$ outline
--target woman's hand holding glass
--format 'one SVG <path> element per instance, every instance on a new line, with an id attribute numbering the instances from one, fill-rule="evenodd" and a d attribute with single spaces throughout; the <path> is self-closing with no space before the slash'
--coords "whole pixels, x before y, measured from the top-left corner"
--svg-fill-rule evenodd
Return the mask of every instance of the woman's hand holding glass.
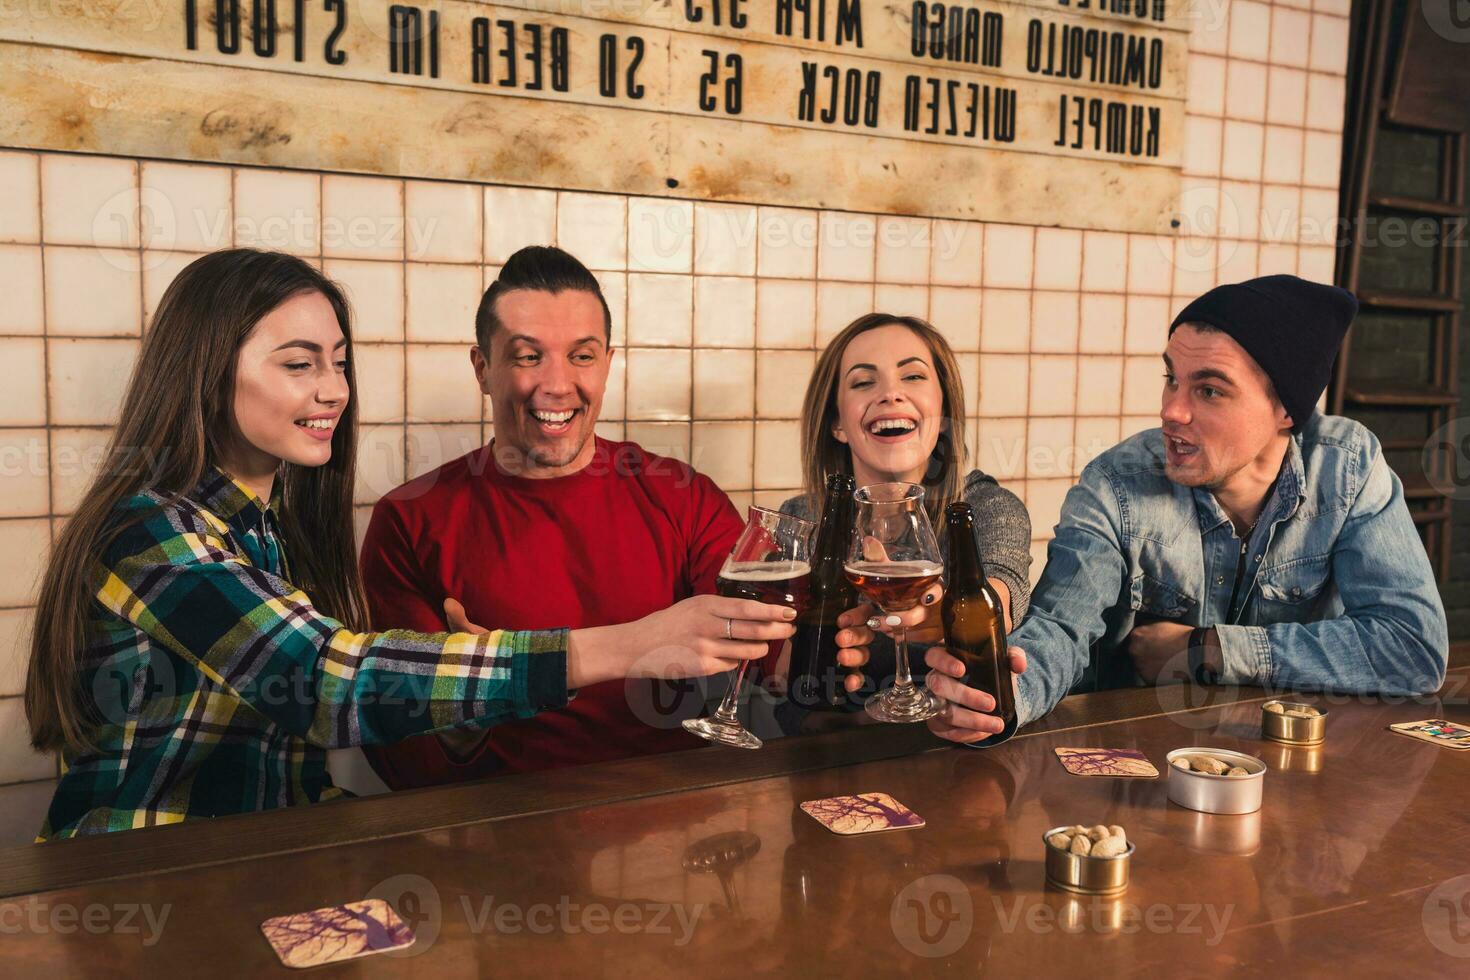
<path id="1" fill-rule="evenodd" d="M 925 681 L 927 689 L 948 703 L 945 712 L 927 721 L 929 729 L 940 737 L 958 743 L 970 743 L 986 739 L 1004 729 L 1004 723 L 992 713 L 996 705 L 990 695 L 964 684 L 965 665 L 941 645 L 944 639 L 937 612 L 942 595 L 942 586 L 934 586 L 918 606 L 899 614 L 884 615 L 868 603 L 850 610 L 838 620 L 842 629 L 835 638 L 840 648 L 837 663 L 849 672 L 843 684 L 850 693 L 860 689 L 864 682 L 863 671 L 870 659 L 869 647 L 878 632 L 892 635 L 900 626 L 906 629 L 910 639 L 921 644 L 931 644 L 924 660 L 930 669 Z M 1027 670 L 1027 657 L 1023 650 L 1013 647 L 1008 651 L 1013 680 Z"/>
<path id="2" fill-rule="evenodd" d="M 844 680 L 845 689 L 850 693 L 858 691 L 864 684 L 863 670 L 870 660 L 870 646 L 878 632 L 891 636 L 902 627 L 911 641 L 921 644 L 942 643 L 943 636 L 939 618 L 940 601 L 943 595 L 942 585 L 935 584 L 912 609 L 894 613 L 884 613 L 872 604 L 864 603 L 842 614 L 838 621 L 840 629 L 835 639 L 839 649 L 838 664 L 849 672 Z"/>

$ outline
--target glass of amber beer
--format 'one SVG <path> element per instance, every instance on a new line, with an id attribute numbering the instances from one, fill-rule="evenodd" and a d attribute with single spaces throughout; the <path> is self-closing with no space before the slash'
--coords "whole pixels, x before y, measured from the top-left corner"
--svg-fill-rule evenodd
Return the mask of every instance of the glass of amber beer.
<path id="1" fill-rule="evenodd" d="M 887 614 L 912 609 L 941 577 L 944 569 L 937 541 L 924 506 L 924 490 L 919 484 L 885 483 L 861 488 L 855 492 L 856 512 L 852 540 L 845 567 L 846 575 L 861 595 Z M 901 627 L 894 636 L 896 671 L 893 686 L 871 697 L 864 705 L 868 714 L 879 721 L 904 723 L 922 721 L 940 713 L 944 701 L 913 682 L 909 666 L 905 631 Z"/>
<path id="2" fill-rule="evenodd" d="M 720 595 L 788 606 L 801 613 L 807 603 L 811 570 L 809 557 L 810 539 L 816 525 L 811 521 L 759 507 L 751 506 L 744 529 L 719 573 L 716 588 Z M 715 714 L 708 718 L 690 719 L 682 722 L 685 729 L 706 739 L 734 747 L 754 749 L 762 747 L 762 741 L 743 726 L 737 716 L 738 698 L 750 661 L 745 660 L 732 673 L 731 685 Z"/>

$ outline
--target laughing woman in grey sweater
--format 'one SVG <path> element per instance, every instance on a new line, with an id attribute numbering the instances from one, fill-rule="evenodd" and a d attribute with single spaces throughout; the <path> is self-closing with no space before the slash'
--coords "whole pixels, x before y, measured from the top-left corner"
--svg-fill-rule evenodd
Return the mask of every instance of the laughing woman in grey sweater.
<path id="1" fill-rule="evenodd" d="M 975 535 L 988 577 L 1005 603 L 1008 631 L 1024 617 L 1030 599 L 1030 519 L 1022 501 L 980 470 L 963 471 L 965 451 L 964 392 L 955 356 L 942 334 L 919 318 L 875 313 L 858 318 L 839 333 L 820 355 L 805 395 L 802 424 L 804 493 L 784 502 L 781 511 L 818 520 L 827 476 L 833 473 L 850 473 L 859 487 L 882 482 L 910 482 L 924 485 L 927 510 L 946 553 L 944 509 L 960 498 L 971 504 L 976 516 Z M 890 639 L 880 635 L 871 647 L 866 674 L 879 681 L 892 673 L 893 650 Z M 856 693 L 859 677 L 848 678 L 848 689 Z M 915 674 L 923 669 L 915 656 Z"/>

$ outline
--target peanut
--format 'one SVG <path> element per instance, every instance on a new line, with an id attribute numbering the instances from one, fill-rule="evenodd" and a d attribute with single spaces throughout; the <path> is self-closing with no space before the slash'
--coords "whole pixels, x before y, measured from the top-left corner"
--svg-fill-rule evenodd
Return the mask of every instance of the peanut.
<path id="1" fill-rule="evenodd" d="M 1195 771 L 1214 775 L 1222 775 L 1230 768 L 1225 763 L 1213 757 L 1204 755 L 1191 756 L 1191 766 Z"/>
<path id="2" fill-rule="evenodd" d="M 1243 767 L 1236 766 L 1229 769 L 1224 775 L 1231 777 L 1247 776 L 1251 774 Z"/>
<path id="3" fill-rule="evenodd" d="M 1266 711 L 1278 714 L 1285 714 L 1286 710 L 1281 703 L 1272 701 L 1263 706 Z"/>
<path id="4" fill-rule="evenodd" d="M 1091 828 L 1077 826 L 1056 831 L 1045 839 L 1049 846 L 1081 856 L 1113 857 L 1124 853 L 1129 845 L 1124 829 L 1119 825 L 1108 826 L 1099 824 Z"/>

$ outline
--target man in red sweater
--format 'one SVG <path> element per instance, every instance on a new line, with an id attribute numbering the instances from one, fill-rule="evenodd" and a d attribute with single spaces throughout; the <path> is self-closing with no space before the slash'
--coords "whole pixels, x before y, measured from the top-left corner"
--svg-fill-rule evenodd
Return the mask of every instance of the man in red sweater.
<path id="1" fill-rule="evenodd" d="M 591 627 L 628 622 L 697 594 L 712 593 L 720 567 L 744 525 L 741 516 L 711 480 L 678 461 L 648 453 L 636 444 L 606 441 L 593 435 L 611 364 L 609 312 L 597 281 L 574 257 L 556 248 L 530 247 L 513 254 L 480 303 L 471 358 L 482 391 L 493 400 L 494 442 L 401 486 L 377 502 L 360 557 L 373 621 L 426 632 L 445 629 L 445 599 L 461 601 L 468 621 L 520 628 Z M 705 744 L 678 724 L 703 709 L 703 699 L 656 680 L 627 680 L 584 687 L 566 708 L 464 735 L 427 735 L 365 752 L 376 771 L 394 790 L 509 772 L 523 772 L 689 748 Z"/>

